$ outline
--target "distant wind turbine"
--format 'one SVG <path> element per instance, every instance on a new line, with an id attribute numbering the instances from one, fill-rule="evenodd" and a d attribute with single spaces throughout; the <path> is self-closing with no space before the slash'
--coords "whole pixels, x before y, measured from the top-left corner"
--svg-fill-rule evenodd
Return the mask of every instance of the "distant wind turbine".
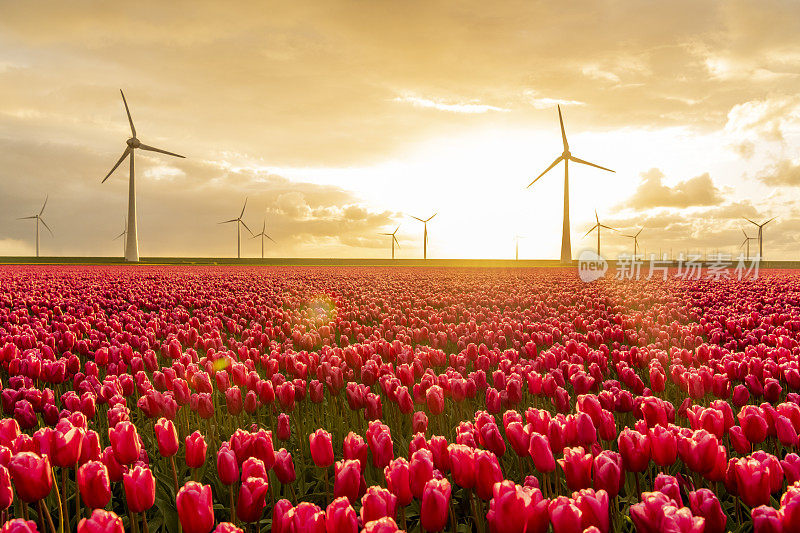
<path id="1" fill-rule="evenodd" d="M 759 250 L 759 259 L 763 259 L 763 228 L 769 223 L 778 217 L 774 217 L 761 224 L 759 224 L 743 216 L 744 219 L 758 227 L 758 235 L 757 235 Z"/>
<path id="2" fill-rule="evenodd" d="M 125 226 L 126 222 L 124 217 L 123 220 L 123 231 L 113 239 L 111 240 L 116 240 L 126 235 L 127 233 L 127 229 Z M 124 256 L 126 248 L 126 244 L 124 240 L 123 242 L 123 256 Z"/>
<path id="3" fill-rule="evenodd" d="M 239 217 L 229 220 L 221 222 L 218 224 L 236 223 L 237 229 L 237 258 L 242 258 L 240 253 L 241 249 L 240 236 L 240 225 L 243 225 L 252 236 L 253 234 L 250 229 L 242 219 L 246 206 L 248 198 L 246 198 L 241 212 Z"/>
<path id="4" fill-rule="evenodd" d="M 392 238 L 391 242 L 392 248 L 392 260 L 396 259 L 395 258 L 395 244 L 396 242 L 398 248 L 400 247 L 399 242 L 396 237 L 396 234 L 399 229 L 399 225 L 394 232 L 390 233 L 380 233 L 380 235 L 389 236 L 393 237 Z"/>
<path id="5" fill-rule="evenodd" d="M 590 229 L 587 232 L 583 237 L 585 238 L 587 236 L 596 229 L 597 231 L 597 255 L 600 256 L 600 232 L 601 228 L 608 229 L 614 231 L 618 231 L 616 229 L 600 223 L 597 213 L 595 209 L 596 224 Z"/>
<path id="6" fill-rule="evenodd" d="M 424 259 L 427 259 L 427 244 L 428 236 L 427 227 L 427 223 L 439 213 L 437 212 L 432 215 L 428 218 L 423 220 L 423 219 L 413 216 L 411 217 L 421 222 L 423 222 L 424 226 Z"/>
<path id="7" fill-rule="evenodd" d="M 39 229 L 39 223 L 43 224 L 48 231 L 53 235 L 53 233 L 51 229 L 42 218 L 42 215 L 44 211 L 48 201 L 49 195 L 46 195 L 46 198 L 42 207 L 38 213 L 31 216 L 17 218 L 19 220 L 36 219 L 36 240 L 35 238 L 36 245 L 36 257 L 39 257 L 40 244 Z"/>
<path id="8" fill-rule="evenodd" d="M 136 149 L 140 149 L 164 154 L 180 158 L 184 158 L 184 156 L 143 144 L 139 140 L 136 135 L 136 130 L 123 92 L 120 90 L 125 108 L 131 131 L 131 138 L 127 139 L 126 144 L 127 145 L 122 155 L 117 162 L 101 182 L 105 182 L 111 175 L 122 163 L 126 157 L 129 157 L 129 172 L 128 215 L 127 220 L 125 257 L 126 261 L 139 262 L 136 205 L 136 194 L 134 164 L 134 153 Z"/>
<path id="9" fill-rule="evenodd" d="M 624 234 L 623 236 L 634 239 L 634 254 L 633 256 L 634 260 L 637 256 L 638 250 L 638 238 L 639 234 L 643 231 L 644 227 L 642 227 L 638 232 L 632 235 L 628 234 Z"/>
<path id="10" fill-rule="evenodd" d="M 753 240 L 757 240 L 757 238 L 755 237 L 749 237 L 744 230 L 745 229 L 740 228 L 745 237 L 744 241 L 742 243 L 739 248 L 745 247 L 746 245 L 746 258 L 749 259 L 750 257 L 750 241 Z"/>
<path id="11" fill-rule="evenodd" d="M 515 260 L 519 261 L 519 240 L 525 238 L 525 236 L 517 235 L 515 235 Z"/>
<path id="12" fill-rule="evenodd" d="M 563 152 L 551 165 L 527 186 L 530 187 L 545 174 L 558 164 L 559 162 L 564 161 L 565 174 L 564 181 L 564 207 L 562 237 L 561 258 L 561 263 L 567 263 L 571 262 L 570 224 L 569 219 L 569 194 L 568 165 L 569 161 L 587 165 L 611 172 L 615 171 L 575 157 L 571 154 L 565 132 L 560 106 L 558 106 L 558 110 L 563 146 Z"/>
<path id="13" fill-rule="evenodd" d="M 268 239 L 274 243 L 277 244 L 270 236 L 265 233 L 266 227 L 266 216 L 262 226 L 262 231 L 258 234 L 253 235 L 251 238 L 261 237 L 261 258 L 264 259 L 264 238 Z"/>

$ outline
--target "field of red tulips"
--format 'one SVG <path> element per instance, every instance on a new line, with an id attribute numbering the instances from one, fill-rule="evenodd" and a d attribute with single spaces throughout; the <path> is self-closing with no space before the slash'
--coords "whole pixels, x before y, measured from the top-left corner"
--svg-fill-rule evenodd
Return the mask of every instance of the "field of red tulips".
<path id="1" fill-rule="evenodd" d="M 190 533 L 254 531 L 329 533 L 415 531 L 526 533 L 706 531 L 800 532 L 800 311 L 800 272 L 769 270 L 750 280 L 601 280 L 585 285 L 571 269 L 258 268 L 218 267 L 17 267 L 0 268 L 0 524 L 0 531 Z"/>

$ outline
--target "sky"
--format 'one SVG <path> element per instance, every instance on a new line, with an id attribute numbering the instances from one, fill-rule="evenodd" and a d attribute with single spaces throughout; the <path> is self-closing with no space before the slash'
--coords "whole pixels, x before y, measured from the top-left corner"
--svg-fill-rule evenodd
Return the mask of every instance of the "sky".
<path id="1" fill-rule="evenodd" d="M 570 164 L 570 213 L 573 256 L 596 245 L 594 234 L 584 238 L 595 217 L 620 231 L 602 234 L 603 255 L 632 252 L 632 239 L 623 236 L 644 227 L 638 242 L 645 253 L 700 251 L 738 254 L 745 235 L 756 236 L 756 228 L 741 217 L 760 222 L 777 216 L 764 230 L 764 258 L 797 259 L 800 254 L 800 3 L 789 1 L 596 1 L 590 2 L 385 0 L 305 2 L 138 2 L 135 10 L 125 3 L 68 2 L 0 2 L 0 255 L 26 255 L 34 252 L 34 222 L 17 218 L 36 214 L 49 194 L 44 218 L 54 233 L 41 232 L 42 255 L 121 255 L 128 186 L 126 162 L 102 185 L 130 135 L 119 89 L 124 89 L 141 142 L 187 156 L 183 159 L 136 151 L 140 255 L 147 256 L 236 256 L 236 226 L 217 223 L 237 216 L 248 197 L 244 221 L 257 234 L 266 223 L 268 257 L 389 257 L 390 238 L 378 234 L 399 228 L 397 258 L 421 258 L 423 225 L 412 218 L 438 214 L 429 224 L 429 258 L 513 258 L 517 235 L 521 258 L 554 258 L 559 256 L 563 209 L 563 166 L 556 167 L 529 188 L 525 187 L 562 152 L 556 105 L 560 103 L 572 154 L 617 172 Z M 243 256 L 260 256 L 260 241 L 243 236 Z"/>

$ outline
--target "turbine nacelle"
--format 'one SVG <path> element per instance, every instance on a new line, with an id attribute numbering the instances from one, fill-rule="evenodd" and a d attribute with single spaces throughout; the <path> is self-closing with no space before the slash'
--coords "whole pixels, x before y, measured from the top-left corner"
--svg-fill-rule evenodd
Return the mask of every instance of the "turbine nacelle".
<path id="1" fill-rule="evenodd" d="M 133 137 L 128 139 L 127 138 L 126 144 L 131 148 L 139 148 L 141 144 L 141 143 L 137 138 Z"/>

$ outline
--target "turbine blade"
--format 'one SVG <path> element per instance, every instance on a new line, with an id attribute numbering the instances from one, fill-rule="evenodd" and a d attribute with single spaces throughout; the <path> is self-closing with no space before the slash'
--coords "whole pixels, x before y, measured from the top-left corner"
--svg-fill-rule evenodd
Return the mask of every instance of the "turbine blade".
<path id="1" fill-rule="evenodd" d="M 394 235 L 391 233 L 379 233 L 379 235 L 386 235 L 384 236 Z"/>
<path id="2" fill-rule="evenodd" d="M 126 111 L 130 126 L 132 135 L 132 137 L 136 138 L 136 132 L 126 100 L 123 91 L 120 89 Z"/>
<path id="3" fill-rule="evenodd" d="M 49 193 L 46 197 L 45 201 L 39 213 L 39 216 L 41 216 L 47 204 L 47 202 L 49 198 Z"/>
<path id="4" fill-rule="evenodd" d="M 272 238 L 268 235 L 263 235 L 272 242 L 276 244 L 278 243 Z"/>
<path id="5" fill-rule="evenodd" d="M 395 237 L 397 236 L 393 236 L 394 240 L 394 241 L 397 245 L 398 248 L 400 248 L 399 240 Z"/>
<path id="6" fill-rule="evenodd" d="M 600 227 L 614 231 L 620 231 L 615 228 L 613 228 L 603 224 L 599 224 Z"/>
<path id="7" fill-rule="evenodd" d="M 740 248 L 744 247 L 746 243 L 747 243 L 749 239 L 746 238 L 742 243 L 740 246 Z"/>
<path id="8" fill-rule="evenodd" d="M 117 162 L 112 168 L 101 182 L 103 184 L 118 167 L 130 153 L 131 149 L 127 146 L 126 148 L 122 155 Z"/>
<path id="9" fill-rule="evenodd" d="M 20 217 L 16 219 L 18 220 L 31 219 L 35 219 L 38 218 L 38 215 L 32 215 L 34 216 Z"/>
<path id="10" fill-rule="evenodd" d="M 126 232 L 124 231 L 118 235 L 113 239 L 111 240 L 116 240 L 125 235 Z"/>
<path id="11" fill-rule="evenodd" d="M 40 222 L 45 226 L 50 233 L 52 235 L 53 235 L 53 231 L 51 229 L 43 219 L 39 218 Z"/>
<path id="12" fill-rule="evenodd" d="M 246 206 L 248 199 L 248 197 L 246 197 L 246 199 L 244 203 L 243 208 L 240 215 L 239 220 L 242 217 L 245 211 Z"/>
<path id="13" fill-rule="evenodd" d="M 400 225 L 398 225 L 395 231 L 392 233 L 393 235 L 396 234 L 399 229 Z"/>
<path id="14" fill-rule="evenodd" d="M 743 217 L 744 219 L 753 224 L 757 226 L 759 226 L 759 224 L 758 224 L 752 220 L 748 218 L 744 217 Z"/>
<path id="15" fill-rule="evenodd" d="M 599 226 L 597 224 L 590 229 L 587 232 L 583 237 L 584 239 L 587 236 Z"/>
<path id="16" fill-rule="evenodd" d="M 558 110 L 561 132 L 564 151 L 568 151 L 569 147 L 567 140 L 567 139 L 563 122 L 562 113 L 561 115 L 560 105 L 558 105 Z"/>
<path id="17" fill-rule="evenodd" d="M 615 171 L 599 165 L 592 163 L 586 161 L 575 157 L 574 156 L 570 156 L 570 160 L 579 163 L 594 167 L 611 172 L 615 172 Z"/>
<path id="18" fill-rule="evenodd" d="M 229 223 L 236 222 L 240 219 L 232 219 L 225 221 L 217 223 L 220 224 L 224 224 Z"/>
<path id="19" fill-rule="evenodd" d="M 559 156 L 553 163 L 531 182 L 527 187 L 531 186 L 539 179 L 559 163 L 563 158 L 563 156 Z"/>
<path id="20" fill-rule="evenodd" d="M 408 215 L 415 219 L 421 222 L 425 222 L 424 220 L 414 216 L 410 215 Z"/>
<path id="21" fill-rule="evenodd" d="M 425 222 L 429 221 L 433 218 L 438 214 L 438 213 L 439 212 L 435 213 L 430 217 L 426 220 L 425 221 Z"/>
<path id="22" fill-rule="evenodd" d="M 252 231 L 250 229 L 243 220 L 239 219 L 239 220 L 243 226 L 247 229 L 250 234 L 253 235 Z"/>
<path id="23" fill-rule="evenodd" d="M 762 227 L 766 225 L 777 218 L 778 217 L 774 217 L 765 222 L 761 225 Z"/>
<path id="24" fill-rule="evenodd" d="M 596 223 L 599 224 L 599 220 L 598 215 L 596 209 L 595 210 Z"/>
<path id="25" fill-rule="evenodd" d="M 140 144 L 139 148 L 147 151 L 151 151 L 165 154 L 180 158 L 184 158 L 186 157 L 179 154 L 160 149 L 144 144 Z"/>
<path id="26" fill-rule="evenodd" d="M 748 235 L 747 237 L 746 233 L 743 228 L 740 228 L 745 237 L 748 238 Z"/>
<path id="27" fill-rule="evenodd" d="M 644 227 L 644 225 L 636 234 L 636 236 L 637 238 L 639 234 L 643 231 Z"/>

